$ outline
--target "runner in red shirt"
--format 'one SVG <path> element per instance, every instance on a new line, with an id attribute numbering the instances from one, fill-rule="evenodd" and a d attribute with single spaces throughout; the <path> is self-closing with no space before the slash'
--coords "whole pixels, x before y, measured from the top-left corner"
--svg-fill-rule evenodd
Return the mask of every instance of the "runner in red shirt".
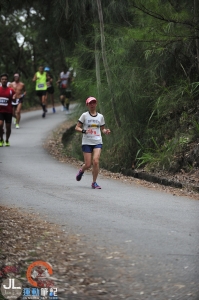
<path id="1" fill-rule="evenodd" d="M 0 75 L 0 80 L 1 84 L 0 89 L 0 147 L 5 146 L 10 146 L 9 140 L 11 133 L 12 113 L 12 106 L 13 96 L 15 93 L 15 92 L 12 88 L 8 87 L 7 88 L 8 79 L 8 75 L 5 73 Z M 4 121 L 6 125 L 6 140 L 4 143 L 3 136 L 3 131 Z"/>

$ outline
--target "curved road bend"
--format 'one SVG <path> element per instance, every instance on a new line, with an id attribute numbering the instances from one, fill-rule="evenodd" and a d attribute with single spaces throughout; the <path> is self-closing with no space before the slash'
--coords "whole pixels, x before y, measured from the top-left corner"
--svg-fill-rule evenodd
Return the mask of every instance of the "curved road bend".
<path id="1" fill-rule="evenodd" d="M 20 130 L 15 129 L 13 124 L 12 134 L 10 140 L 11 148 L 1 147 L 0 152 L 0 160 L 1 204 L 11 205 L 28 210 L 32 209 L 46 216 L 52 222 L 56 223 L 81 235 L 89 248 L 97 249 L 104 248 L 120 257 L 120 259 L 114 259 L 115 272 L 122 269 L 126 277 L 126 290 L 132 298 L 127 299 L 199 299 L 199 201 L 190 199 L 186 197 L 179 197 L 156 190 L 151 190 L 144 187 L 104 178 L 100 175 L 98 181 L 102 188 L 101 190 L 94 190 L 90 189 L 91 179 L 91 174 L 87 172 L 79 183 L 75 179 L 77 169 L 70 165 L 58 162 L 43 149 L 42 145 L 47 135 L 68 117 L 60 111 L 53 115 L 50 111 L 45 119 L 41 119 L 41 111 L 35 111 L 22 114 Z"/>

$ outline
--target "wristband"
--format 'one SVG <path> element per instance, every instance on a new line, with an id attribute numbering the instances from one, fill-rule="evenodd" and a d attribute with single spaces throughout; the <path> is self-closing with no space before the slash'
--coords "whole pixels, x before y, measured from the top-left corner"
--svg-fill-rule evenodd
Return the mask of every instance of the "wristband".
<path id="1" fill-rule="evenodd" d="M 82 134 L 85 134 L 86 132 L 86 130 L 84 128 L 82 131 Z"/>

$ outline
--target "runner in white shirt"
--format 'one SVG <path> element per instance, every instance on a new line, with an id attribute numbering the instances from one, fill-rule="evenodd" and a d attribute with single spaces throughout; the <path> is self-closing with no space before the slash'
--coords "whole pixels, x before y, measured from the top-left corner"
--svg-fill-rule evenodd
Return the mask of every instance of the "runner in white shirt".
<path id="1" fill-rule="evenodd" d="M 60 100 L 62 104 L 62 111 L 66 110 L 67 112 L 69 109 L 69 103 L 67 102 L 66 104 L 66 97 L 67 99 L 67 101 L 69 101 L 67 97 L 68 93 L 67 90 L 69 88 L 71 79 L 71 73 L 67 68 L 65 65 L 63 68 L 63 70 L 60 74 L 57 83 L 59 85 L 60 93 Z"/>
<path id="2" fill-rule="evenodd" d="M 96 182 L 99 171 L 99 161 L 103 142 L 102 141 L 101 131 L 105 134 L 110 134 L 110 129 L 105 129 L 105 125 L 104 116 L 96 111 L 97 101 L 95 97 L 90 97 L 86 100 L 86 104 L 89 110 L 81 115 L 75 128 L 75 130 L 80 132 L 83 134 L 82 141 L 82 149 L 84 157 L 84 164 L 76 176 L 76 181 L 80 181 L 85 171 L 90 168 L 92 162 L 93 168 L 92 172 L 93 176 L 93 181 L 91 185 L 92 189 L 102 189 Z M 91 158 L 93 154 L 93 159 Z"/>

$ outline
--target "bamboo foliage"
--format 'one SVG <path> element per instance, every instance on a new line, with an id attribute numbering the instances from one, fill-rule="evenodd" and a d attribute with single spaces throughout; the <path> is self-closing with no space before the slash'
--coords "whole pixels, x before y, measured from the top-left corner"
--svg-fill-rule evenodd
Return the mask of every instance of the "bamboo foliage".
<path id="1" fill-rule="evenodd" d="M 103 15 L 102 11 L 101 0 L 97 0 L 98 13 L 99 17 L 100 25 L 101 45 L 103 62 L 106 74 L 106 75 L 108 86 L 110 90 L 111 102 L 114 116 L 115 122 L 119 128 L 120 126 L 121 128 L 121 122 L 120 117 L 117 110 L 116 102 L 114 92 L 112 87 L 112 83 L 110 70 L 107 59 L 105 41 L 104 26 Z"/>

